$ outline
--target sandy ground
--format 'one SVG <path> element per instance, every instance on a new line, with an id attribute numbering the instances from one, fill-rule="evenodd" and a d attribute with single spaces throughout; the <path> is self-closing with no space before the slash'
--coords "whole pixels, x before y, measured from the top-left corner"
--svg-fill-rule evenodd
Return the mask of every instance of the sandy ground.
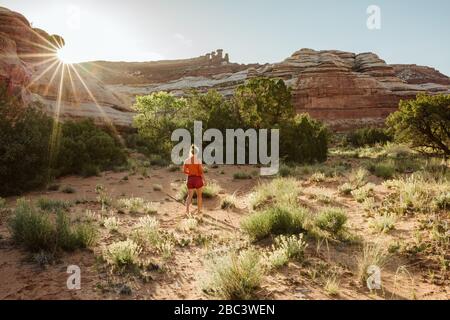
<path id="1" fill-rule="evenodd" d="M 215 180 L 222 189 L 218 198 L 205 201 L 205 215 L 195 232 L 179 231 L 179 225 L 185 217 L 183 205 L 173 199 L 184 182 L 182 172 L 171 172 L 165 168 L 150 168 L 146 178 L 126 172 L 104 172 L 102 176 L 89 178 L 67 177 L 56 182 L 62 186 L 71 186 L 77 191 L 73 194 L 65 194 L 60 191 L 48 192 L 33 192 L 23 196 L 34 201 L 40 197 L 69 200 L 88 200 L 72 207 L 70 212 L 74 217 L 88 210 L 99 211 L 100 207 L 95 201 L 96 197 L 95 188 L 97 184 L 103 184 L 114 199 L 128 197 L 141 197 L 156 204 L 158 212 L 155 216 L 159 221 L 163 230 L 171 231 L 180 237 L 202 236 L 211 239 L 206 245 L 194 244 L 184 247 L 176 247 L 175 253 L 165 266 L 165 270 L 150 270 L 146 281 L 133 276 L 112 274 L 98 259 L 105 246 L 119 239 L 123 240 L 140 215 L 118 214 L 121 224 L 119 234 L 112 234 L 101 227 L 101 242 L 91 250 L 80 250 L 73 253 L 65 253 L 53 264 L 43 268 L 31 260 L 29 254 L 13 243 L 6 225 L 6 217 L 0 218 L 0 299 L 210 299 L 201 289 L 205 276 L 205 256 L 213 249 L 229 247 L 233 243 L 246 240 L 239 228 L 241 219 L 248 214 L 247 198 L 254 186 L 267 179 L 233 180 L 233 172 L 255 172 L 255 167 L 222 166 L 215 169 L 209 168 L 207 175 L 208 180 Z M 310 242 L 306 254 L 305 264 L 291 263 L 286 267 L 265 277 L 262 288 L 258 295 L 262 299 L 450 299 L 449 279 L 430 279 L 431 272 L 424 263 L 409 260 L 401 256 L 392 256 L 382 273 L 383 289 L 373 293 L 356 282 L 356 256 L 361 250 L 359 246 L 343 243 L 320 243 Z M 305 178 L 297 181 L 302 191 L 301 202 L 313 210 L 325 206 L 310 195 L 317 193 L 329 195 L 332 199 L 331 205 L 344 208 L 349 216 L 350 231 L 368 241 L 404 241 L 411 237 L 417 220 L 409 217 L 402 218 L 391 233 L 382 235 L 374 234 L 368 229 L 369 219 L 359 203 L 349 197 L 340 196 L 337 190 L 342 181 L 334 180 L 313 184 Z M 81 290 L 68 290 L 66 284 L 68 276 L 67 268 L 70 264 L 81 267 Z M 335 297 L 329 296 L 324 289 L 324 276 L 331 273 L 337 274 L 340 284 L 340 294 Z M 233 210 L 220 210 L 220 198 L 233 193 L 238 197 L 238 208 Z M 377 197 L 382 198 L 387 194 L 379 179 L 371 177 L 376 186 Z M 8 198 L 8 206 L 14 206 L 16 198 Z M 125 294 L 121 291 L 124 286 L 131 289 L 131 294 Z M 162 191 L 153 191 L 154 184 L 162 185 Z M 267 246 L 264 242 L 256 246 Z"/>

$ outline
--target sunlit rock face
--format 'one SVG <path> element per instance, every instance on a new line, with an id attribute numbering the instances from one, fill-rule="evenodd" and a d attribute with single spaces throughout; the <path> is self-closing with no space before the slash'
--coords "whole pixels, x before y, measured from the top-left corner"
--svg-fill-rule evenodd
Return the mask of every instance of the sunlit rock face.
<path id="1" fill-rule="evenodd" d="M 320 51 L 300 49 L 282 62 L 271 64 L 239 64 L 230 62 L 230 56 L 220 49 L 195 58 L 152 62 L 138 62 L 134 63 L 97 61 L 71 65 L 64 65 L 56 59 L 55 48 L 64 46 L 64 41 L 61 37 L 48 35 L 45 31 L 33 28 L 22 15 L 0 7 L 0 81 L 7 84 L 10 92 L 18 92 L 29 99 L 38 100 L 44 103 L 48 112 L 63 119 L 91 118 L 98 122 L 111 122 L 121 128 L 131 128 L 133 115 L 132 108 L 136 96 L 161 91 L 166 91 L 178 96 L 183 96 L 193 89 L 203 92 L 213 89 L 228 97 L 232 95 L 236 87 L 255 77 L 282 78 L 292 90 L 294 106 L 299 113 L 306 112 L 336 128 L 345 128 L 381 122 L 396 109 L 400 100 L 414 98 L 419 92 L 438 93 L 450 93 L 450 79 L 433 68 L 413 65 L 389 65 L 374 53 L 355 53 L 332 50 Z"/>

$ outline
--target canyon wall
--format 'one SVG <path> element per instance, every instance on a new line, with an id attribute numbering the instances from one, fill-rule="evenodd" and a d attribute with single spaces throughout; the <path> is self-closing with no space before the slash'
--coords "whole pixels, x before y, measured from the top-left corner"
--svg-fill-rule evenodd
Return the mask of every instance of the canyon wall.
<path id="1" fill-rule="evenodd" d="M 395 111 L 401 99 L 411 99 L 421 92 L 450 94 L 450 79 L 431 67 L 412 65 L 390 65 L 373 53 L 355 53 L 332 50 L 320 51 L 301 49 L 282 62 L 270 64 L 240 64 L 230 62 L 230 57 L 220 49 L 195 58 L 152 62 L 114 62 L 100 61 L 69 65 L 65 65 L 57 59 L 56 50 L 64 45 L 64 40 L 60 37 L 32 27 L 25 17 L 0 6 L 0 81 L 8 88 L 8 92 L 28 101 L 36 100 L 42 102 L 48 113 L 64 119 L 91 118 L 98 122 L 110 122 L 119 127 L 127 128 L 131 126 L 133 114 L 131 107 L 137 95 L 144 95 L 160 91 L 166 91 L 178 96 L 183 96 L 193 89 L 203 92 L 213 89 L 231 97 L 236 87 L 255 77 L 282 78 L 292 90 L 294 106 L 299 113 L 306 112 L 336 128 L 345 128 L 382 122 L 389 113 Z"/>

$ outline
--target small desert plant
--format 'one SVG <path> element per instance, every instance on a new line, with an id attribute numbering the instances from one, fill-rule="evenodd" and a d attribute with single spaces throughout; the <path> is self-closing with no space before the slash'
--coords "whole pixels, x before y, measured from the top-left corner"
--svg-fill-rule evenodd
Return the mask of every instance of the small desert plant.
<path id="1" fill-rule="evenodd" d="M 250 196 L 250 205 L 252 209 L 262 209 L 268 205 L 273 204 L 283 204 L 287 205 L 291 204 L 293 205 L 297 203 L 298 196 L 300 195 L 300 189 L 296 180 L 292 178 L 278 178 L 269 183 L 261 184 L 256 187 L 254 192 Z"/>
<path id="2" fill-rule="evenodd" d="M 221 190 L 220 186 L 215 182 L 213 181 L 211 181 L 204 187 L 203 192 L 203 197 L 207 199 L 215 198 L 219 193 Z"/>
<path id="3" fill-rule="evenodd" d="M 174 245 L 171 241 L 167 239 L 163 239 L 163 240 L 158 242 L 156 246 L 156 248 L 158 252 L 162 257 L 164 260 L 168 260 L 173 255 L 174 251 Z"/>
<path id="4" fill-rule="evenodd" d="M 348 218 L 346 214 L 342 209 L 336 208 L 325 208 L 316 215 L 314 223 L 320 229 L 328 232 L 335 235 L 338 235 L 344 231 L 345 231 L 345 226 Z"/>
<path id="5" fill-rule="evenodd" d="M 101 205 L 102 209 L 103 210 L 108 207 L 111 206 L 112 202 L 112 198 L 108 195 L 107 189 L 102 185 L 100 184 L 95 186 L 95 191 L 97 195 L 97 200 L 100 205 Z"/>
<path id="6" fill-rule="evenodd" d="M 183 219 L 180 224 L 179 229 L 183 230 L 184 231 L 190 231 L 195 230 L 198 226 L 198 222 L 197 220 L 193 218 L 188 218 L 190 219 Z"/>
<path id="7" fill-rule="evenodd" d="M 140 254 L 142 250 L 133 240 L 127 239 L 127 240 L 110 244 L 106 249 L 104 253 L 104 257 L 108 263 L 114 266 L 120 267 L 136 265 L 138 262 Z"/>
<path id="8" fill-rule="evenodd" d="M 363 245 L 363 250 L 361 254 L 357 259 L 358 269 L 358 278 L 362 285 L 366 285 L 367 280 L 369 276 L 368 271 L 370 267 L 374 266 L 378 268 L 382 269 L 384 265 L 387 261 L 388 257 L 386 253 L 383 249 L 381 245 L 376 243 L 367 243 Z"/>
<path id="9" fill-rule="evenodd" d="M 252 179 L 252 175 L 245 172 L 237 172 L 233 174 L 233 178 L 236 180 L 241 180 Z"/>
<path id="10" fill-rule="evenodd" d="M 278 269 L 282 267 L 287 265 L 289 262 L 289 258 L 287 255 L 286 251 L 281 248 L 277 248 L 279 249 L 274 249 L 270 252 L 264 256 L 264 262 L 268 269 Z"/>
<path id="11" fill-rule="evenodd" d="M 338 190 L 340 194 L 345 195 L 350 195 L 353 190 L 354 186 L 349 183 L 345 183 L 339 187 Z"/>
<path id="12" fill-rule="evenodd" d="M 275 207 L 270 207 L 261 212 L 257 212 L 244 219 L 241 224 L 243 231 L 248 234 L 251 239 L 255 241 L 260 240 L 270 235 L 293 234 L 297 234 L 305 230 L 303 226 L 305 219 L 309 212 L 304 208 L 296 206 L 273 206 Z"/>
<path id="13" fill-rule="evenodd" d="M 356 169 L 358 170 L 354 170 L 350 173 L 349 178 L 349 182 L 353 187 L 354 190 L 363 186 L 368 182 L 367 180 L 369 176 L 369 172 L 365 169 L 361 168 Z"/>
<path id="14" fill-rule="evenodd" d="M 233 209 L 237 207 L 236 202 L 237 204 L 237 200 L 235 195 L 234 194 L 232 195 L 228 195 L 223 198 L 221 202 L 221 208 L 224 209 Z"/>
<path id="15" fill-rule="evenodd" d="M 450 192 L 444 192 L 440 194 L 435 198 L 434 203 L 435 208 L 439 210 L 450 210 Z"/>
<path id="16" fill-rule="evenodd" d="M 137 198 L 128 198 L 120 199 L 116 202 L 119 208 L 128 210 L 131 213 L 155 214 L 157 211 L 153 204 L 149 202 L 146 202 L 143 198 L 139 198 L 135 197 Z"/>
<path id="17" fill-rule="evenodd" d="M 357 202 L 362 203 L 368 198 L 372 197 L 374 194 L 374 189 L 375 185 L 370 183 L 366 184 L 366 185 L 352 191 L 351 193 L 354 198 Z"/>
<path id="18" fill-rule="evenodd" d="M 56 244 L 64 250 L 69 251 L 73 251 L 79 248 L 86 248 L 95 244 L 97 237 L 97 232 L 95 227 L 90 224 L 73 224 L 67 214 L 63 212 L 58 212 L 56 220 Z"/>
<path id="19" fill-rule="evenodd" d="M 350 195 L 352 191 L 353 191 L 362 187 L 367 184 L 367 180 L 369 175 L 369 173 L 366 169 L 360 168 L 352 171 L 349 176 L 348 181 L 342 185 L 338 188 L 340 194 L 346 195 Z"/>
<path id="20" fill-rule="evenodd" d="M 381 162 L 383 163 L 379 163 L 373 164 L 369 166 L 369 170 L 376 176 L 385 179 L 389 179 L 393 177 L 396 171 L 395 167 L 392 163 L 388 162 Z"/>
<path id="21" fill-rule="evenodd" d="M 69 209 L 71 205 L 70 203 L 66 201 L 50 199 L 46 198 L 39 198 L 37 202 L 37 205 L 41 210 L 51 212 L 55 212 Z"/>
<path id="22" fill-rule="evenodd" d="M 119 220 L 115 217 L 108 217 L 103 220 L 103 224 L 105 228 L 109 230 L 110 232 L 114 232 L 118 231 L 119 225 Z"/>
<path id="23" fill-rule="evenodd" d="M 276 238 L 275 241 L 276 247 L 285 251 L 288 258 L 298 261 L 302 260 L 304 256 L 304 252 L 307 246 L 306 242 L 303 239 L 303 233 L 297 236 L 293 235 L 289 237 L 282 235 Z"/>
<path id="24" fill-rule="evenodd" d="M 320 172 L 315 172 L 309 179 L 310 182 L 318 183 L 323 182 L 326 180 L 326 175 L 324 173 Z"/>
<path id="25" fill-rule="evenodd" d="M 159 224 L 158 220 L 153 217 L 147 216 L 140 218 L 136 226 L 136 233 L 137 238 L 143 241 L 148 243 L 153 246 L 155 246 L 161 241 L 161 236 L 159 230 Z"/>
<path id="26" fill-rule="evenodd" d="M 371 221 L 369 226 L 376 232 L 383 233 L 385 233 L 395 228 L 395 224 L 397 220 L 397 216 L 393 213 L 385 213 L 385 214 L 377 216 Z"/>
<path id="27" fill-rule="evenodd" d="M 239 253 L 231 252 L 224 256 L 214 257 L 209 266 L 210 278 L 204 289 L 206 292 L 223 299 L 246 300 L 255 298 L 255 293 L 260 287 L 263 274 L 263 269 L 260 257 L 260 253 L 255 250 L 250 249 Z"/>
<path id="28" fill-rule="evenodd" d="M 294 171 L 295 170 L 291 167 L 285 164 L 281 164 L 279 168 L 278 175 L 281 177 L 288 177 L 293 175 Z"/>
<path id="29" fill-rule="evenodd" d="M 337 278 L 336 276 L 332 276 L 325 280 L 324 289 L 327 294 L 331 296 L 335 296 L 339 295 L 339 292 L 340 282 Z"/>

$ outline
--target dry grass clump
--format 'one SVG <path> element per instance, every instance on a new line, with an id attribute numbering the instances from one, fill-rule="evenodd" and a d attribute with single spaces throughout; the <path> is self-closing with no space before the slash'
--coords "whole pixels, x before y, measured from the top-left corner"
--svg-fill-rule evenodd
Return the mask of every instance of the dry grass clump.
<path id="1" fill-rule="evenodd" d="M 28 201 L 19 198 L 14 214 L 10 219 L 8 225 L 13 237 L 14 241 L 22 245 L 27 249 L 33 252 L 45 251 L 46 252 L 56 252 L 60 250 L 71 251 L 81 248 L 89 247 L 96 243 L 97 236 L 97 232 L 94 226 L 88 223 L 75 223 L 62 211 L 56 212 L 56 217 L 49 215 L 47 212 L 38 210 Z"/>
<path id="2" fill-rule="evenodd" d="M 233 195 L 227 195 L 222 199 L 221 204 L 221 208 L 224 209 L 233 209 L 237 208 L 237 198 L 234 193 Z"/>
<path id="3" fill-rule="evenodd" d="M 266 265 L 271 269 L 276 269 L 281 267 L 287 265 L 290 260 L 301 261 L 304 256 L 304 252 L 307 246 L 306 242 L 303 239 L 303 234 L 297 235 L 293 235 L 289 237 L 282 235 L 275 239 L 275 243 L 272 247 L 272 251 L 264 256 Z"/>
<path id="4" fill-rule="evenodd" d="M 121 209 L 126 210 L 130 213 L 139 214 L 137 213 L 146 214 L 156 214 L 157 210 L 154 204 L 146 201 L 142 198 L 134 197 L 136 198 L 126 198 L 117 200 L 117 206 Z"/>
<path id="5" fill-rule="evenodd" d="M 390 180 L 385 182 L 384 185 L 394 191 L 395 199 L 394 203 L 391 204 L 392 209 L 401 214 L 418 212 L 427 213 L 433 213 L 436 209 L 436 199 L 440 199 L 448 193 L 449 182 L 446 180 L 434 180 L 420 173 L 415 173 L 408 177 L 395 180 Z"/>
<path id="6" fill-rule="evenodd" d="M 113 232 L 117 232 L 119 228 L 120 220 L 115 217 L 108 217 L 103 220 L 103 225 L 108 231 Z"/>
<path id="7" fill-rule="evenodd" d="M 271 235 L 294 234 L 298 234 L 304 231 L 304 226 L 305 220 L 309 214 L 307 209 L 298 206 L 290 205 L 276 205 L 268 208 L 263 211 L 254 213 L 243 220 L 241 224 L 242 230 L 254 241 L 258 241 Z"/>
<path id="8" fill-rule="evenodd" d="M 391 230 L 395 229 L 395 222 L 396 224 L 398 218 L 397 217 L 395 213 L 386 213 L 376 217 L 370 222 L 369 227 L 375 231 L 375 232 L 382 233 L 386 233 L 390 231 Z"/>
<path id="9" fill-rule="evenodd" d="M 376 243 L 366 243 L 363 247 L 362 253 L 360 255 L 357 259 L 357 263 L 358 267 L 357 274 L 358 278 L 362 285 L 366 285 L 367 280 L 369 276 L 368 271 L 370 267 L 375 266 L 381 270 L 386 263 L 388 259 L 388 255 L 387 254 L 380 244 Z"/>
<path id="10" fill-rule="evenodd" d="M 261 255 L 257 250 L 249 249 L 238 253 L 234 251 L 232 251 L 222 256 L 214 256 L 209 262 L 208 270 L 209 272 L 209 278 L 204 287 L 205 292 L 216 297 L 227 300 L 247 300 L 256 298 L 256 294 L 261 285 L 264 272 L 264 268 L 261 259 Z"/>
<path id="11" fill-rule="evenodd" d="M 254 191 L 251 195 L 249 200 L 251 208 L 255 210 L 257 209 L 261 209 L 269 205 L 274 204 L 292 205 L 297 203 L 297 200 L 301 192 L 298 183 L 295 179 L 291 178 L 278 178 L 268 183 L 261 184 L 256 187 Z"/>
<path id="12" fill-rule="evenodd" d="M 121 268 L 122 267 L 137 265 L 139 261 L 139 256 L 142 251 L 141 247 L 136 243 L 132 240 L 128 239 L 127 240 L 113 243 L 108 246 L 104 251 L 103 256 L 108 263 L 113 266 Z"/>

